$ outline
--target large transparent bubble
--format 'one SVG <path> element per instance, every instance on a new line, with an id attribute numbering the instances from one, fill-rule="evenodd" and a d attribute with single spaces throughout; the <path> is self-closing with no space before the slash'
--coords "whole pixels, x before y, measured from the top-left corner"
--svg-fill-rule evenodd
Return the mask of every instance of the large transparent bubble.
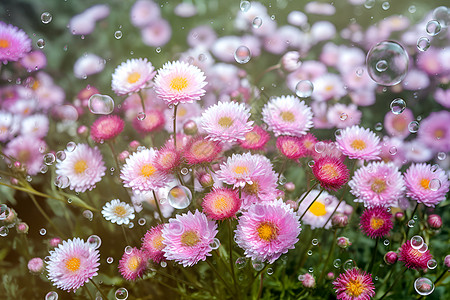
<path id="1" fill-rule="evenodd" d="M 374 46 L 367 54 L 366 61 L 367 69 L 370 77 L 378 84 L 386 86 L 392 86 L 401 82 L 405 77 L 408 70 L 409 58 L 407 53 L 403 47 L 398 43 L 394 41 L 383 41 Z"/>

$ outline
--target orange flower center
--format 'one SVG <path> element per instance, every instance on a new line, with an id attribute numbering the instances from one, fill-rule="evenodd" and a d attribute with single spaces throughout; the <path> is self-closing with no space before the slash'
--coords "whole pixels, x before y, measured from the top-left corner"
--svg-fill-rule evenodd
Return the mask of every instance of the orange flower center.
<path id="1" fill-rule="evenodd" d="M 200 241 L 198 234 L 194 231 L 193 230 L 189 230 L 184 232 L 181 237 L 181 242 L 184 246 L 191 247 L 192 247 L 199 243 Z"/>
<path id="2" fill-rule="evenodd" d="M 137 82 L 140 78 L 141 77 L 140 73 L 136 72 L 132 72 L 134 73 L 129 74 L 127 78 L 128 83 L 132 84 Z"/>
<path id="3" fill-rule="evenodd" d="M 385 222 L 383 219 L 375 217 L 372 217 L 370 221 L 370 225 L 373 230 L 377 230 L 383 226 Z"/>
<path id="4" fill-rule="evenodd" d="M 218 212 L 221 211 L 225 211 L 229 209 L 230 207 L 230 202 L 222 195 L 220 195 L 215 198 L 213 202 L 214 209 Z"/>
<path id="5" fill-rule="evenodd" d="M 420 184 L 424 189 L 429 189 L 430 180 L 426 178 L 422 178 L 424 179 L 421 179 Z"/>
<path id="6" fill-rule="evenodd" d="M 407 123 L 406 123 L 404 118 L 402 117 L 397 117 L 392 121 L 392 125 L 395 130 L 399 132 L 403 132 L 406 128 L 407 127 Z"/>
<path id="7" fill-rule="evenodd" d="M 372 184 L 371 187 L 372 191 L 373 191 L 378 194 L 382 193 L 386 188 L 386 182 L 384 180 L 377 178 L 376 178 Z"/>
<path id="8" fill-rule="evenodd" d="M 295 121 L 295 117 L 293 113 L 289 111 L 284 111 L 280 113 L 280 115 L 283 121 L 291 123 Z"/>
<path id="9" fill-rule="evenodd" d="M 80 259 L 76 257 L 72 257 L 66 261 L 65 266 L 69 271 L 73 272 L 77 271 L 80 267 L 81 263 Z"/>
<path id="10" fill-rule="evenodd" d="M 165 246 L 162 242 L 163 242 L 164 238 L 163 240 L 162 234 L 157 235 L 153 240 L 152 243 L 154 248 L 158 250 L 162 250 Z"/>
<path id="11" fill-rule="evenodd" d="M 367 148 L 367 146 L 365 142 L 363 140 L 359 139 L 355 139 L 350 145 L 353 149 L 358 150 L 365 150 L 363 149 Z"/>
<path id="12" fill-rule="evenodd" d="M 127 266 L 129 270 L 133 272 L 139 267 L 141 260 L 142 259 L 137 256 L 134 256 L 130 257 L 127 263 Z"/>
<path id="13" fill-rule="evenodd" d="M 85 172 L 88 167 L 88 166 L 85 160 L 78 160 L 74 165 L 74 170 L 77 174 L 81 174 Z"/>
<path id="14" fill-rule="evenodd" d="M 211 156 L 214 152 L 214 147 L 212 143 L 208 141 L 202 140 L 195 142 L 192 145 L 191 150 L 194 155 L 198 158 L 207 158 Z"/>
<path id="15" fill-rule="evenodd" d="M 221 117 L 218 122 L 219 125 L 224 128 L 228 128 L 232 126 L 233 124 L 233 119 L 227 116 L 223 117 Z"/>
<path id="16" fill-rule="evenodd" d="M 245 134 L 245 139 L 248 143 L 252 144 L 256 144 L 260 140 L 261 136 L 255 132 L 253 131 L 252 131 Z"/>
<path id="17" fill-rule="evenodd" d="M 357 280 L 349 280 L 349 282 L 347 284 L 347 288 L 346 292 L 349 296 L 353 297 L 357 297 L 361 295 L 364 291 L 364 285 L 360 280 L 356 279 Z"/>
<path id="18" fill-rule="evenodd" d="M 434 132 L 436 139 L 440 139 L 444 136 L 445 132 L 443 129 L 438 129 Z"/>
<path id="19" fill-rule="evenodd" d="M 141 175 L 148 178 L 149 177 L 153 175 L 156 171 L 156 168 L 151 164 L 145 164 L 141 169 Z"/>
<path id="20" fill-rule="evenodd" d="M 183 90 L 188 86 L 188 82 L 187 78 L 179 76 L 175 77 L 171 80 L 170 85 L 171 89 L 175 90 L 179 92 Z"/>
<path id="21" fill-rule="evenodd" d="M 248 168 L 245 166 L 237 166 L 233 168 L 233 172 L 237 174 L 242 175 L 245 173 L 248 173 Z"/>
<path id="22" fill-rule="evenodd" d="M 278 234 L 278 229 L 275 224 L 268 222 L 264 222 L 260 224 L 257 229 L 258 235 L 261 239 L 266 241 L 269 242 L 275 239 L 277 239 L 276 238 Z"/>
<path id="23" fill-rule="evenodd" d="M 324 204 L 318 201 L 315 201 L 311 206 L 308 211 L 312 213 L 313 214 L 318 217 L 322 216 L 326 214 L 326 209 Z"/>
<path id="24" fill-rule="evenodd" d="M 127 213 L 127 211 L 125 207 L 121 205 L 116 205 L 118 206 L 115 206 L 113 210 L 115 215 L 119 217 L 124 217 Z"/>
<path id="25" fill-rule="evenodd" d="M 9 41 L 5 39 L 0 39 L 0 48 L 8 48 L 10 45 Z"/>
<path id="26" fill-rule="evenodd" d="M 326 177 L 330 179 L 331 179 L 335 178 L 339 176 L 339 173 L 335 165 L 334 165 L 330 163 L 326 163 L 328 164 L 324 164 L 321 169 L 322 176 Z"/>

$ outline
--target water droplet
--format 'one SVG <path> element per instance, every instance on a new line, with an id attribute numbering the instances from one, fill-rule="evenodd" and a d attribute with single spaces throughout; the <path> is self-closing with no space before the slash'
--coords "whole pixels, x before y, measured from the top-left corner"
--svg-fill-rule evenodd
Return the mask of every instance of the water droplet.
<path id="1" fill-rule="evenodd" d="M 426 30 L 429 35 L 431 36 L 435 36 L 440 33 L 442 27 L 441 27 L 440 23 L 436 20 L 431 20 L 427 23 L 426 28 Z"/>
<path id="2" fill-rule="evenodd" d="M 312 239 L 312 245 L 316 246 L 316 244 L 317 246 L 319 242 L 318 239 Z"/>
<path id="3" fill-rule="evenodd" d="M 313 273 L 314 269 L 313 267 L 310 267 L 308 270 L 309 273 Z"/>
<path id="4" fill-rule="evenodd" d="M 435 269 L 437 266 L 437 261 L 434 259 L 430 259 L 427 263 L 427 267 L 430 269 Z"/>
<path id="5" fill-rule="evenodd" d="M 161 261 L 160 266 L 164 268 L 167 267 L 167 262 L 165 261 Z"/>
<path id="6" fill-rule="evenodd" d="M 390 3 L 386 1 L 387 2 L 383 2 L 382 5 L 382 9 L 384 10 L 388 10 L 390 7 Z"/>
<path id="7" fill-rule="evenodd" d="M 154 50 L 158 53 L 162 52 L 161 51 L 161 48 L 159 47 L 158 47 Z"/>
<path id="8" fill-rule="evenodd" d="M 144 226 L 146 223 L 146 219 L 145 218 L 141 218 L 138 220 L 138 224 L 141 226 Z"/>
<path id="9" fill-rule="evenodd" d="M 420 37 L 417 41 L 417 46 L 418 50 L 423 52 L 429 49 L 431 45 L 430 40 L 426 37 Z"/>
<path id="10" fill-rule="evenodd" d="M 51 291 L 47 293 L 45 297 L 45 300 L 56 300 L 58 299 L 58 295 L 55 291 Z"/>
<path id="11" fill-rule="evenodd" d="M 180 173 L 184 176 L 186 176 L 189 172 L 190 171 L 186 168 L 182 168 L 180 171 Z"/>
<path id="12" fill-rule="evenodd" d="M 390 241 L 386 239 L 386 241 L 385 239 L 383 243 L 386 247 L 387 246 L 390 244 Z"/>
<path id="13" fill-rule="evenodd" d="M 123 34 L 122 35 L 122 31 L 118 30 L 119 31 L 115 31 L 114 36 L 116 39 L 121 39 Z"/>
<path id="14" fill-rule="evenodd" d="M 107 261 L 108 265 L 109 264 L 113 263 L 114 260 L 113 257 L 108 257 L 106 261 Z"/>
<path id="15" fill-rule="evenodd" d="M 417 293 L 424 296 L 429 295 L 433 292 L 435 287 L 433 282 L 429 279 L 425 277 L 419 277 L 421 278 L 417 278 L 414 283 L 414 287 Z"/>
<path id="16" fill-rule="evenodd" d="M 46 155 L 45 153 L 43 160 L 44 158 L 44 163 L 47 165 L 51 165 L 55 162 L 56 158 L 54 154 L 52 153 L 47 153 Z"/>
<path id="17" fill-rule="evenodd" d="M 101 245 L 102 242 L 100 237 L 96 235 L 92 235 L 87 238 L 87 242 L 91 248 L 96 249 L 98 249 Z"/>
<path id="18" fill-rule="evenodd" d="M 56 159 L 59 161 L 64 161 L 66 157 L 66 153 L 63 151 L 60 151 L 56 152 Z"/>
<path id="19" fill-rule="evenodd" d="M 355 261 L 354 261 L 351 259 L 347 260 L 346 260 L 343 266 L 344 270 L 348 270 L 353 269 L 356 265 Z"/>
<path id="20" fill-rule="evenodd" d="M 376 0 L 366 0 L 364 4 L 365 8 L 369 9 L 373 7 L 375 4 Z"/>
<path id="21" fill-rule="evenodd" d="M 235 263 L 238 269 L 242 269 L 246 266 L 247 262 L 247 258 L 245 257 L 240 257 L 236 259 Z"/>
<path id="22" fill-rule="evenodd" d="M 416 121 L 412 121 L 408 124 L 408 128 L 411 133 L 416 133 L 418 131 L 419 127 L 419 123 Z"/>
<path id="23" fill-rule="evenodd" d="M 416 12 L 416 8 L 415 5 L 411 5 L 408 9 L 408 11 L 412 14 Z"/>
<path id="24" fill-rule="evenodd" d="M 390 105 L 391 112 L 397 115 L 402 113 L 405 109 L 406 107 L 406 103 L 403 99 L 399 98 L 397 98 L 393 100 Z"/>
<path id="25" fill-rule="evenodd" d="M 340 268 L 342 264 L 341 259 L 335 259 L 333 262 L 333 266 L 336 268 Z"/>
<path id="26" fill-rule="evenodd" d="M 88 210 L 84 210 L 86 211 L 83 211 L 82 215 L 90 221 L 92 221 L 93 217 L 93 215 L 92 211 Z"/>
<path id="27" fill-rule="evenodd" d="M 132 249 L 132 247 L 128 245 L 129 246 L 126 246 L 124 250 L 126 254 L 131 254 L 132 252 L 133 247 Z"/>
<path id="28" fill-rule="evenodd" d="M 429 182 L 429 186 L 428 186 L 430 190 L 435 191 L 439 190 L 440 186 L 441 188 L 441 183 L 439 179 L 435 178 L 433 179 Z"/>
<path id="29" fill-rule="evenodd" d="M 248 1 L 244 0 L 240 2 L 240 9 L 242 12 L 246 12 L 250 9 L 251 5 L 252 4 Z"/>
<path id="30" fill-rule="evenodd" d="M 41 14 L 41 19 L 42 23 L 47 24 L 51 22 L 52 20 L 52 16 L 49 12 L 45 12 Z"/>
<path id="31" fill-rule="evenodd" d="M 444 152 L 438 152 L 437 157 L 438 160 L 442 160 L 441 161 L 446 159 L 446 153 Z"/>
<path id="32" fill-rule="evenodd" d="M 177 219 L 171 219 L 169 223 L 169 228 L 172 234 L 177 235 L 181 235 L 184 231 L 184 225 Z"/>
<path id="33" fill-rule="evenodd" d="M 311 81 L 307 80 L 301 80 L 296 84 L 295 91 L 296 95 L 301 98 L 307 98 L 311 96 L 313 92 L 314 88 L 314 87 Z"/>
<path id="34" fill-rule="evenodd" d="M 261 27 L 262 23 L 262 19 L 259 17 L 255 17 L 253 21 L 252 20 L 252 24 L 253 28 L 257 28 L 256 29 L 260 27 Z"/>
<path id="35" fill-rule="evenodd" d="M 39 234 L 43 236 L 47 234 L 45 233 L 47 233 L 45 228 L 41 228 L 39 231 Z"/>
<path id="36" fill-rule="evenodd" d="M 409 220 L 407 224 L 409 228 L 410 227 L 411 228 L 415 226 L 415 220 L 411 220 L 413 219 Z"/>
<path id="37" fill-rule="evenodd" d="M 271 15 L 270 19 L 273 21 L 275 20 L 275 15 Z"/>
<path id="38" fill-rule="evenodd" d="M 390 147 L 389 152 L 392 156 L 393 155 L 397 154 L 397 148 L 395 146 L 391 146 L 393 147 Z"/>
<path id="39" fill-rule="evenodd" d="M 124 300 L 128 298 L 128 293 L 127 289 L 122 287 L 123 288 L 118 288 L 115 292 L 115 298 L 118 300 Z"/>
<path id="40" fill-rule="evenodd" d="M 424 244 L 418 249 L 417 250 L 421 253 L 425 253 L 428 249 L 428 245 L 426 243 L 422 243 Z"/>
<path id="41" fill-rule="evenodd" d="M 134 227 L 134 223 L 132 222 L 131 221 L 128 225 L 128 229 L 129 227 L 130 229 Z"/>
<path id="42" fill-rule="evenodd" d="M 186 187 L 180 185 L 176 185 L 178 186 L 175 186 L 169 191 L 168 196 L 168 201 L 171 206 L 177 209 L 183 209 L 189 206 L 191 202 L 192 198 L 192 194 L 190 190 Z"/>
<path id="43" fill-rule="evenodd" d="M 312 250 L 308 250 L 307 254 L 310 256 L 314 253 L 313 252 Z"/>
<path id="44" fill-rule="evenodd" d="M 95 114 L 109 114 L 113 112 L 114 108 L 114 100 L 109 96 L 107 95 L 95 94 L 90 97 L 88 105 L 91 112 Z"/>
<path id="45" fill-rule="evenodd" d="M 267 270 L 267 274 L 270 275 L 272 275 L 274 272 L 272 268 L 268 268 Z"/>
<path id="46" fill-rule="evenodd" d="M 70 205 L 73 201 L 71 198 L 68 198 L 67 201 Z"/>
<path id="47" fill-rule="evenodd" d="M 9 230 L 7 226 L 1 226 L 0 229 L 0 236 L 3 237 L 7 236 L 9 232 Z"/>
<path id="48" fill-rule="evenodd" d="M 54 182 L 55 186 L 59 187 L 59 188 L 63 189 L 67 188 L 70 184 L 70 181 L 68 177 L 64 175 L 59 175 L 55 178 Z"/>
<path id="49" fill-rule="evenodd" d="M 342 113 L 341 113 L 339 117 L 341 121 L 345 121 L 348 117 L 348 115 L 344 112 Z"/>
<path id="50" fill-rule="evenodd" d="M 413 236 L 410 241 L 411 241 L 411 245 L 414 249 L 418 249 L 422 247 L 424 243 L 424 241 L 422 237 L 417 235 L 415 236 Z"/>
<path id="51" fill-rule="evenodd" d="M 287 181 L 288 180 L 284 177 L 286 176 L 281 175 L 279 178 L 278 183 L 283 186 Z"/>
<path id="52" fill-rule="evenodd" d="M 315 162 L 312 160 L 308 162 L 308 166 L 312 168 L 314 166 Z"/>
<path id="53" fill-rule="evenodd" d="M 251 55 L 249 48 L 245 46 L 242 45 L 238 47 L 235 52 L 234 55 L 235 60 L 240 64 L 244 64 L 250 61 Z"/>
<path id="54" fill-rule="evenodd" d="M 137 120 L 142 121 L 146 118 L 146 114 L 143 112 L 139 112 L 137 116 Z"/>
<path id="55" fill-rule="evenodd" d="M 303 274 L 298 276 L 298 280 L 302 282 L 304 280 L 305 276 Z"/>
<path id="56" fill-rule="evenodd" d="M 38 39 L 36 43 L 38 47 L 39 48 L 41 49 L 45 47 L 45 43 L 44 39 L 40 38 L 41 39 Z"/>
<path id="57" fill-rule="evenodd" d="M 441 27 L 447 27 L 450 23 L 450 10 L 448 7 L 444 6 L 440 6 L 435 9 L 434 10 L 432 15 L 434 20 L 435 19 L 440 23 Z"/>
<path id="58" fill-rule="evenodd" d="M 212 242 L 211 242 L 209 246 L 214 250 L 219 248 L 221 243 L 220 244 L 220 240 L 216 238 L 214 238 Z"/>
<path id="59" fill-rule="evenodd" d="M 256 260 L 252 260 L 252 264 L 253 268 L 257 271 L 261 271 L 264 268 L 265 264 L 261 261 Z"/>
<path id="60" fill-rule="evenodd" d="M 383 125 L 379 122 L 380 123 L 376 123 L 374 129 L 377 131 L 381 131 L 383 129 Z"/>
<path id="61" fill-rule="evenodd" d="M 366 62 L 369 75 L 375 82 L 381 85 L 388 86 L 396 85 L 404 79 L 408 70 L 409 58 L 407 53 L 401 45 L 393 41 L 383 41 L 371 48 L 367 55 Z"/>
<path id="62" fill-rule="evenodd" d="M 2 221 L 6 219 L 9 215 L 10 214 L 10 210 L 8 206 L 5 204 L 1 204 L 0 207 L 0 221 Z"/>
<path id="63" fill-rule="evenodd" d="M 68 152 L 73 152 L 76 148 L 76 146 L 77 148 L 76 143 L 71 141 L 72 142 L 68 142 L 66 146 Z"/>

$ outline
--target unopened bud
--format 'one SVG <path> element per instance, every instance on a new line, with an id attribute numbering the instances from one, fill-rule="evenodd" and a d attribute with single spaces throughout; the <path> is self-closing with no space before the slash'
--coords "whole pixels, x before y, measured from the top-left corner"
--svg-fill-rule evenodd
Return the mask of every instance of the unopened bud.
<path id="1" fill-rule="evenodd" d="M 24 234 L 28 233 L 29 227 L 25 222 L 21 222 L 17 224 L 16 229 L 18 233 L 22 233 Z"/>
<path id="2" fill-rule="evenodd" d="M 58 237 L 57 237 L 50 239 L 49 244 L 52 247 L 56 247 L 61 243 L 61 239 Z"/>
<path id="3" fill-rule="evenodd" d="M 440 216 L 435 214 L 431 214 L 433 215 L 429 215 L 427 220 L 428 226 L 432 229 L 440 229 L 442 226 L 443 225 L 442 220 Z"/>
<path id="4" fill-rule="evenodd" d="M 292 182 L 287 182 L 284 186 L 287 192 L 293 192 L 295 189 L 295 184 Z"/>
<path id="5" fill-rule="evenodd" d="M 188 135 L 194 135 L 198 133 L 198 128 L 196 122 L 192 120 L 188 120 L 183 126 L 184 133 Z"/>
<path id="6" fill-rule="evenodd" d="M 337 246 L 343 249 L 345 249 L 352 245 L 352 244 L 348 238 L 346 237 L 338 237 L 337 240 Z"/>
<path id="7" fill-rule="evenodd" d="M 398 257 L 397 253 L 393 251 L 390 251 L 386 253 L 384 257 L 384 262 L 385 260 L 386 264 L 391 265 L 395 263 L 397 261 Z"/>
<path id="8" fill-rule="evenodd" d="M 308 273 L 299 276 L 299 279 L 304 287 L 307 288 L 314 288 L 316 283 L 314 277 Z"/>
<path id="9" fill-rule="evenodd" d="M 335 228 L 336 227 L 342 228 L 348 225 L 348 216 L 340 213 L 336 213 L 332 218 L 332 224 Z"/>
<path id="10" fill-rule="evenodd" d="M 30 272 L 36 274 L 42 273 L 42 272 L 44 269 L 44 264 L 42 259 L 38 257 L 35 257 L 30 260 L 27 265 Z"/>
<path id="11" fill-rule="evenodd" d="M 399 221 L 403 221 L 405 218 L 405 214 L 402 212 L 399 212 L 395 213 L 395 219 Z"/>

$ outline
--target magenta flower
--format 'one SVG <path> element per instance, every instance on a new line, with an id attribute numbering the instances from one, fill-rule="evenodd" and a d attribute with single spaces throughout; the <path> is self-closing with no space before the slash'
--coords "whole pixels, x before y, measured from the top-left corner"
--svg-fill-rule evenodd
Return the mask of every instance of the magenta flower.
<path id="1" fill-rule="evenodd" d="M 156 263 L 159 263 L 165 259 L 163 250 L 165 246 L 163 243 L 162 231 L 164 224 L 160 224 L 148 230 L 142 239 L 142 244 L 141 249 L 145 252 L 148 257 Z"/>
<path id="2" fill-rule="evenodd" d="M 4 22 L 0 22 L 0 61 L 4 62 L 11 61 L 16 61 L 23 57 L 27 53 L 31 51 L 31 40 L 24 31 L 10 24 L 5 24 Z"/>
<path id="3" fill-rule="evenodd" d="M 426 270 L 428 261 L 433 258 L 428 249 L 424 251 L 421 249 L 427 244 L 423 244 L 421 248 L 417 249 L 413 247 L 410 240 L 408 240 L 403 244 L 399 250 L 398 257 L 399 255 L 399 261 L 403 262 L 407 268 L 412 269 L 421 269 Z"/>
<path id="4" fill-rule="evenodd" d="M 366 209 L 361 216 L 360 221 L 360 227 L 363 232 L 368 236 L 372 238 L 378 238 L 386 236 L 393 227 L 392 214 L 388 212 L 386 208 L 377 206 L 370 208 Z"/>
<path id="5" fill-rule="evenodd" d="M 347 270 L 345 273 L 340 274 L 339 276 L 333 283 L 336 294 L 337 299 L 348 300 L 368 300 L 375 296 L 375 288 L 372 280 L 371 275 L 357 268 Z"/>
<path id="6" fill-rule="evenodd" d="M 118 267 L 119 271 L 123 277 L 127 280 L 135 280 L 141 277 L 145 271 L 147 267 L 147 257 L 144 251 L 140 250 L 136 248 L 126 249 L 119 263 Z"/>
<path id="7" fill-rule="evenodd" d="M 113 139 L 119 135 L 123 131 L 125 122 L 118 116 L 114 115 L 110 115 L 108 116 L 103 116 L 99 118 L 92 124 L 90 133 L 93 140 L 98 143 L 102 141 L 107 141 Z"/>

